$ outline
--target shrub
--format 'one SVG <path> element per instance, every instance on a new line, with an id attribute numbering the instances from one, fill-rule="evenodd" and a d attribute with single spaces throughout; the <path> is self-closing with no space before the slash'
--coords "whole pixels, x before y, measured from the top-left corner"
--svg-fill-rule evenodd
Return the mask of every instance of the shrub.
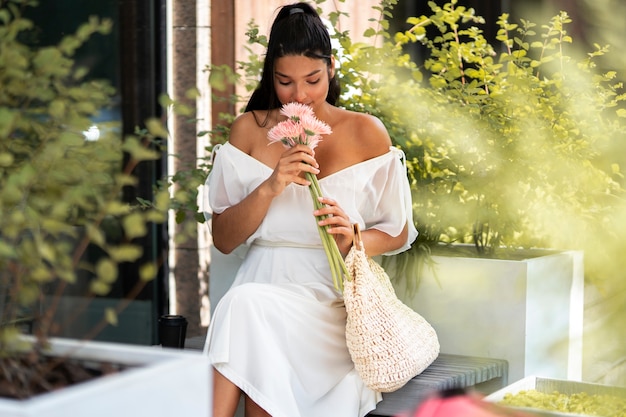
<path id="1" fill-rule="evenodd" d="M 21 15 L 22 8 L 36 4 L 28 0 L 13 0 L 0 3 L 0 165 L 0 355 L 0 378 L 30 384 L 25 374 L 16 379 L 13 374 L 20 366 L 8 364 L 13 358 L 22 327 L 21 320 L 32 319 L 37 342 L 33 352 L 42 352 L 50 335 L 54 332 L 53 316 L 56 303 L 43 305 L 45 291 L 58 299 L 66 288 L 77 283 L 79 275 L 88 275 L 86 295 L 96 296 L 107 294 L 118 278 L 118 264 L 125 262 L 135 262 L 141 258 L 143 249 L 135 240 L 146 235 L 151 224 L 165 222 L 170 204 L 168 189 L 157 192 L 149 207 L 125 200 L 125 189 L 135 186 L 134 168 L 142 162 L 161 158 L 158 139 L 168 135 L 158 119 L 147 120 L 145 130 L 123 138 L 119 126 L 100 125 L 99 138 L 87 133 L 101 110 L 112 104 L 113 89 L 107 82 L 87 79 L 87 69 L 77 66 L 73 58 L 75 51 L 94 34 L 109 34 L 112 22 L 94 17 L 53 46 L 37 48 L 22 42 L 34 23 Z M 140 286 L 155 276 L 159 266 L 151 261 L 139 266 Z M 117 321 L 117 311 L 109 308 L 102 319 L 113 324 Z M 94 257 L 84 256 L 88 246 L 99 253 Z M 5 384 L 18 392 L 21 388 L 12 384 Z"/>
<path id="2" fill-rule="evenodd" d="M 608 47 L 598 46 L 586 55 L 579 56 L 566 29 L 571 20 L 565 11 L 540 26 L 523 19 L 514 24 L 505 13 L 498 19 L 497 44 L 490 43 L 479 29 L 485 20 L 454 0 L 442 6 L 429 2 L 432 12 L 429 16 L 408 17 L 409 30 L 397 33 L 389 32 L 389 23 L 395 0 L 386 0 L 378 8 L 381 18 L 366 34 L 372 42 L 353 44 L 348 32 L 336 31 L 335 36 L 340 47 L 340 78 L 344 93 L 339 104 L 349 109 L 375 114 L 385 123 L 395 145 L 404 150 L 413 192 L 415 223 L 421 234 L 411 251 L 399 257 L 403 261 L 429 258 L 412 256 L 449 243 L 472 243 L 480 255 L 495 256 L 509 248 L 532 247 L 585 250 L 589 265 L 597 267 L 606 261 L 606 242 L 618 240 L 614 222 L 623 216 L 624 183 L 619 164 L 626 119 L 623 88 L 614 71 L 597 73 L 595 61 L 607 53 Z M 239 73 L 211 68 L 212 80 L 245 82 L 247 92 L 254 88 L 261 68 L 259 57 L 254 52 L 248 61 L 239 63 Z M 415 63 L 403 48 L 410 43 L 420 43 L 428 53 L 422 63 Z M 250 43 L 266 46 L 253 21 L 249 28 Z M 329 16 L 332 25 L 337 22 L 338 12 Z M 242 101 L 246 98 L 234 96 L 231 100 Z"/>

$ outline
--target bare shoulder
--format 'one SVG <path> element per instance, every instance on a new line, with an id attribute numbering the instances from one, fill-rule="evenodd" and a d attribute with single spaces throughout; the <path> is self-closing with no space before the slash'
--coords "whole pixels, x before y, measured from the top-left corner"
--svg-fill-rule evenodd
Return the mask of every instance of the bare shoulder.
<path id="1" fill-rule="evenodd" d="M 365 113 L 343 110 L 342 114 L 343 122 L 340 124 L 344 133 L 343 137 L 353 142 L 353 147 L 360 149 L 364 152 L 363 159 L 368 159 L 388 152 L 391 145 L 391 140 L 386 128 L 380 119 L 373 115 Z"/>
<path id="2" fill-rule="evenodd" d="M 381 143 L 387 148 L 392 143 L 386 128 L 380 119 L 374 115 L 363 113 L 354 112 L 355 117 L 358 121 L 357 125 L 359 133 L 363 135 L 363 140 L 370 141 L 374 144 Z"/>
<path id="3" fill-rule="evenodd" d="M 247 154 L 251 154 L 252 151 L 259 139 L 258 138 L 266 135 L 266 129 L 260 124 L 266 116 L 266 112 L 247 112 L 238 116 L 233 122 L 230 129 L 229 141 L 231 144 Z"/>

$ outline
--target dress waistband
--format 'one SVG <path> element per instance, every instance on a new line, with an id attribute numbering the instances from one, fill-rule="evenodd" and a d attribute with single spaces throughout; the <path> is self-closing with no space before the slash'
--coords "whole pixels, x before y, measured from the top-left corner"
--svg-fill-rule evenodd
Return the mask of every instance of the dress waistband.
<path id="1" fill-rule="evenodd" d="M 284 241 L 272 241 L 261 239 L 255 239 L 252 243 L 252 245 L 262 246 L 269 247 L 290 247 L 295 248 L 318 249 L 323 249 L 323 246 L 320 244 L 306 244 L 294 242 Z"/>

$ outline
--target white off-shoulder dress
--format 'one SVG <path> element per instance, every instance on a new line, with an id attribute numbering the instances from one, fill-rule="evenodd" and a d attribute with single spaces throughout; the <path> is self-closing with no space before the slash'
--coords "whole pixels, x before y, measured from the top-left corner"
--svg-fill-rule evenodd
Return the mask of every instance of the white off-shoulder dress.
<path id="1" fill-rule="evenodd" d="M 313 203 L 307 187 L 291 184 L 273 201 L 263 222 L 246 243 L 249 248 L 232 286 L 218 303 L 211 319 L 204 350 L 217 370 L 238 386 L 273 417 L 361 417 L 373 409 L 381 398 L 380 394 L 366 387 L 356 372 L 346 347 L 345 332 L 346 314 L 341 294 L 334 289 L 327 259 L 322 247 L 313 212 Z M 400 234 L 405 224 L 410 226 L 409 239 L 396 253 L 408 249 L 417 234 L 412 222 L 411 195 L 401 151 L 391 147 L 388 153 L 349 167 L 319 180 L 323 194 L 338 201 L 353 222 L 358 222 L 363 230 L 374 228 L 394 236 Z M 215 154 L 213 167 L 207 180 L 210 209 L 218 214 L 242 200 L 272 173 L 272 169 L 226 142 Z M 210 278 L 219 281 L 219 275 Z"/>

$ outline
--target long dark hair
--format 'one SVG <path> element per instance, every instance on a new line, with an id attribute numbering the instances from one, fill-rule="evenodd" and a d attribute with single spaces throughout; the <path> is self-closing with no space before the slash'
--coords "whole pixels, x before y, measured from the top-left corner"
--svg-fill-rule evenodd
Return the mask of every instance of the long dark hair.
<path id="1" fill-rule="evenodd" d="M 270 110 L 281 106 L 275 91 L 273 78 L 275 61 L 278 58 L 290 55 L 302 55 L 311 58 L 325 60 L 330 70 L 332 50 L 330 35 L 328 30 L 314 8 L 306 3 L 302 2 L 282 7 L 272 25 L 261 78 L 259 85 L 252 95 L 244 111 L 259 110 Z M 325 101 L 334 105 L 338 99 L 340 90 L 336 75 L 330 79 L 329 91 Z"/>

